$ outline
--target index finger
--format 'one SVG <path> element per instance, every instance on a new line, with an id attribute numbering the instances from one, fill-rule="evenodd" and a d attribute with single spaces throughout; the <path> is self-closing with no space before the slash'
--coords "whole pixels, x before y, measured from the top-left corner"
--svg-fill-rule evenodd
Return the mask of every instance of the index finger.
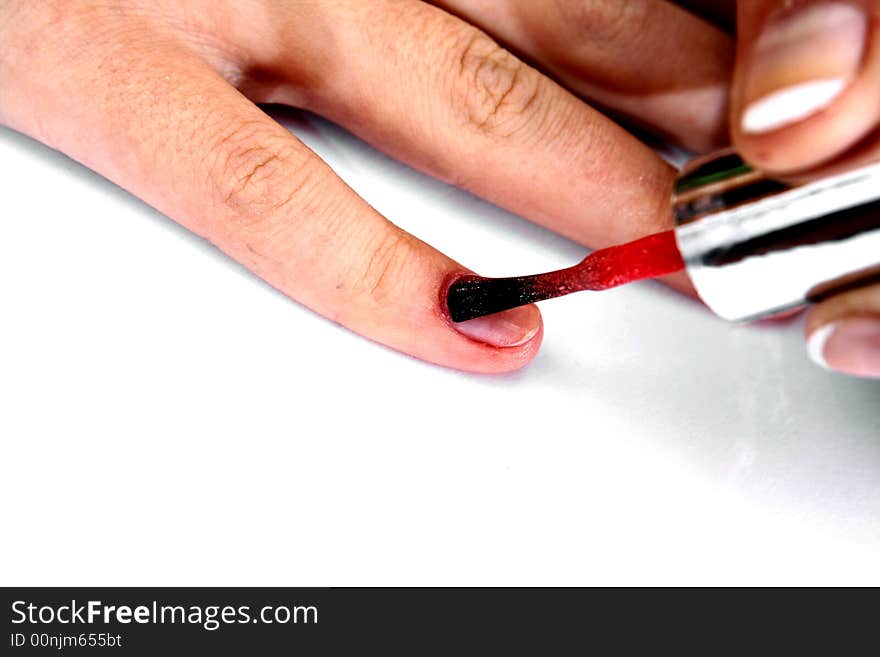
<path id="1" fill-rule="evenodd" d="M 462 324 L 452 324 L 441 296 L 450 279 L 468 270 L 383 218 L 302 143 L 221 78 L 205 61 L 147 26 L 136 25 L 154 37 L 133 42 L 114 36 L 94 48 L 80 48 L 75 56 L 65 57 L 61 47 L 35 56 L 65 61 L 54 66 L 16 54 L 0 72 L 0 84 L 25 97 L 25 103 L 3 104 L 4 120 L 102 173 L 229 254 L 273 286 L 325 316 L 369 338 L 422 359 L 473 372 L 504 372 L 524 366 L 535 354 L 541 341 L 540 312 L 533 306 Z M 94 28 L 87 24 L 67 25 L 70 30 L 125 35 L 132 31 L 132 24 L 110 22 Z"/>

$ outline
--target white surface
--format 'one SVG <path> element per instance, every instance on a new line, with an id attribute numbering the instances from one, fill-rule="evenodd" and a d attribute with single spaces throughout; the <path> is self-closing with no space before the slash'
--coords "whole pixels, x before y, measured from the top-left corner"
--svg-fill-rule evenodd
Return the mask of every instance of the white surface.
<path id="1" fill-rule="evenodd" d="M 798 325 L 731 327 L 657 284 L 643 284 L 602 294 L 574 296 L 543 304 L 547 335 L 537 361 L 516 375 L 477 377 L 424 364 L 360 338 L 288 300 L 199 239 L 84 168 L 15 133 L 0 129 L 0 309 L 0 406 L 3 584 L 177 584 L 181 585 L 769 583 L 880 583 L 880 384 L 836 376 L 809 363 Z M 399 224 L 485 274 L 513 274 L 569 265 L 584 255 L 580 247 L 385 158 L 330 124 L 295 114 L 291 126 L 372 204 Z"/>

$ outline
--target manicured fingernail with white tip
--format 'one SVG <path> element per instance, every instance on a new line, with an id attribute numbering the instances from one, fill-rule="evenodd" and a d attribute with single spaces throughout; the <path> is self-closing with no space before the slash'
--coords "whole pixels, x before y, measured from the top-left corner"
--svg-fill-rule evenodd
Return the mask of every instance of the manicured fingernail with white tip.
<path id="1" fill-rule="evenodd" d="M 808 337 L 807 346 L 808 355 L 814 363 L 826 369 L 830 369 L 825 359 L 824 354 L 825 347 L 827 342 L 836 327 L 833 323 L 821 327 L 813 331 Z"/>
<path id="2" fill-rule="evenodd" d="M 833 322 L 814 331 L 808 338 L 808 353 L 816 363 L 828 369 L 832 369 L 848 375 L 870 378 L 880 378 L 880 318 L 851 318 Z"/>
<path id="3" fill-rule="evenodd" d="M 827 108 L 845 91 L 861 64 L 867 36 L 867 17 L 862 9 L 848 2 L 819 2 L 804 6 L 801 2 L 786 8 L 769 18 L 754 45 L 744 77 L 746 106 L 741 117 L 741 127 L 744 133 L 757 134 L 774 131 L 805 119 Z"/>

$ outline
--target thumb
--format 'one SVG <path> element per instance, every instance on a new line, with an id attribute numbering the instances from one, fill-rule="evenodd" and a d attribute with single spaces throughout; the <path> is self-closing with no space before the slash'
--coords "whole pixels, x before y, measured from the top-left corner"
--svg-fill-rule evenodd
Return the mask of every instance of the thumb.
<path id="1" fill-rule="evenodd" d="M 741 0 L 738 4 L 738 28 L 739 40 L 732 103 L 734 140 L 745 157 L 763 169 L 782 173 L 815 168 L 838 158 L 875 129 L 880 118 L 880 39 L 873 38 L 880 18 L 880 4 L 875 0 Z"/>

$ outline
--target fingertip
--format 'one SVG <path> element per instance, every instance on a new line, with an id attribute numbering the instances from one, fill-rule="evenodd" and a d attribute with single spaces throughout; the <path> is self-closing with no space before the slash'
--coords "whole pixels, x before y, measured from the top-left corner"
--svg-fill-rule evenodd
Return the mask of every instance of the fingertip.
<path id="1" fill-rule="evenodd" d="M 541 329 L 541 314 L 535 305 L 528 305 L 500 312 L 453 324 L 455 330 L 472 340 L 486 344 L 493 347 L 502 349 L 520 347 L 533 339 Z"/>
<path id="2" fill-rule="evenodd" d="M 867 378 L 880 378 L 880 285 L 872 285 L 853 290 L 830 298 L 815 306 L 807 317 L 805 329 L 808 353 L 813 361 L 825 368 L 852 376 Z"/>
<path id="3" fill-rule="evenodd" d="M 802 4 L 782 3 L 766 17 L 754 17 L 755 24 L 748 26 L 755 33 L 745 35 L 737 73 L 743 109 L 740 115 L 740 129 L 747 134 L 764 134 L 797 122 L 829 106 L 858 74 L 867 45 L 869 18 L 865 9 L 856 3 L 826 0 Z"/>
<path id="4" fill-rule="evenodd" d="M 731 126 L 735 144 L 745 157 L 764 170 L 781 173 L 810 170 L 823 165 L 849 150 L 875 128 L 880 100 L 874 81 L 880 57 L 877 40 L 870 37 L 873 25 L 867 5 L 857 1 L 822 0 L 808 3 L 775 2 L 764 4 L 742 4 L 739 17 L 743 31 L 734 80 Z"/>
<path id="5" fill-rule="evenodd" d="M 528 305 L 457 323 L 447 318 L 450 330 L 455 334 L 457 348 L 463 348 L 464 362 L 453 365 L 461 369 L 482 373 L 496 374 L 510 372 L 520 369 L 529 363 L 537 354 L 543 339 L 543 323 L 540 311 L 535 305 Z"/>
<path id="6" fill-rule="evenodd" d="M 880 117 L 880 94 L 859 84 L 850 86 L 828 106 L 793 123 L 784 125 L 765 132 L 748 131 L 743 123 L 755 120 L 747 116 L 739 121 L 733 131 L 733 140 L 737 149 L 750 163 L 764 171 L 781 175 L 799 175 L 832 166 L 844 155 L 848 161 L 855 147 L 871 133 Z"/>
<path id="7" fill-rule="evenodd" d="M 743 109 L 739 124 L 743 135 L 760 135 L 775 131 L 805 119 L 828 107 L 842 94 L 849 84 L 849 79 L 842 77 L 811 79 L 772 92 L 752 102 Z"/>
<path id="8" fill-rule="evenodd" d="M 807 343 L 808 353 L 812 360 L 822 367 L 852 376 L 867 378 L 880 378 L 880 317 L 848 317 L 821 326 L 810 332 Z"/>
<path id="9" fill-rule="evenodd" d="M 444 331 L 451 341 L 448 346 L 457 360 L 464 358 L 464 363 L 451 363 L 453 367 L 466 370 L 489 373 L 505 372 L 519 369 L 533 358 L 540 346 L 543 335 L 543 323 L 540 311 L 533 303 L 462 321 L 453 321 L 449 300 L 450 288 L 464 277 L 474 275 L 470 271 L 457 267 L 440 278 L 437 316 L 443 322 Z"/>

